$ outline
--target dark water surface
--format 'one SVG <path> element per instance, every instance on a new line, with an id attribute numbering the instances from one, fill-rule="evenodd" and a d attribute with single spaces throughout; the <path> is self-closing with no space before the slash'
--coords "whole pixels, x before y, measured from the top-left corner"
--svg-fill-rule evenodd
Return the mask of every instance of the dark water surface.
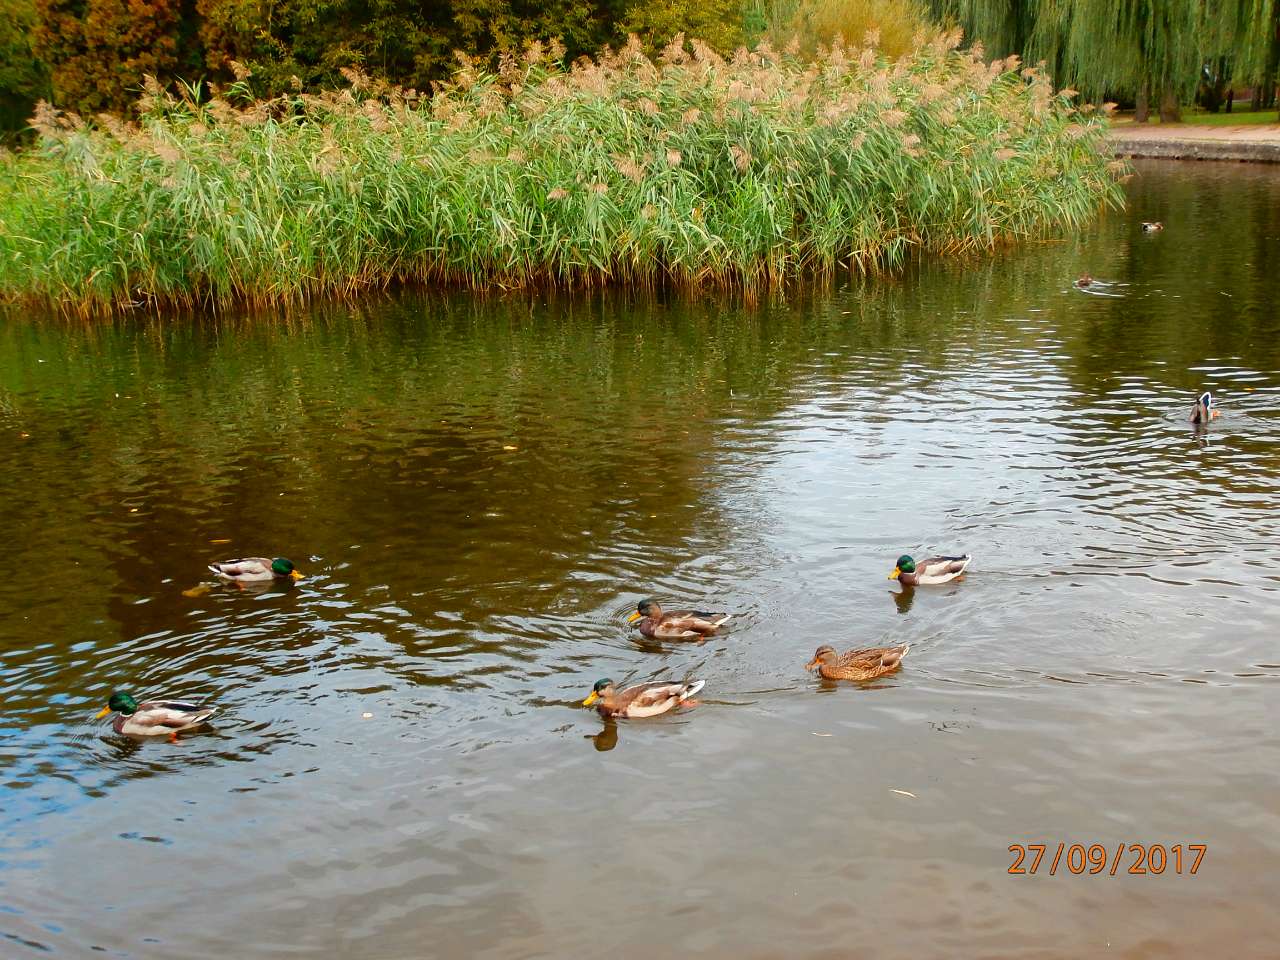
<path id="1" fill-rule="evenodd" d="M 0 956 L 220 958 L 619 957 L 1275 957 L 1280 918 L 1280 173 L 1267 167 L 1140 164 L 1128 208 L 1083 237 L 751 306 L 704 298 L 417 296 L 293 317 L 75 325 L 15 315 L 0 324 L 0 692 Z M 215 728 L 178 744 L 130 742 L 89 717 L 115 688 L 213 699 L 223 708 Z M 682 715 L 607 725 L 578 705 L 596 679 L 705 677 L 705 705 Z M 1130 875 L 1047 873 L 1056 843 L 1208 845 L 1197 874 Z M 702 645 L 639 645 L 623 617 L 645 595 L 739 612 L 733 632 Z M 871 685 L 822 684 L 801 669 L 817 644 L 912 643 L 902 672 Z M 290 555 L 309 577 L 293 589 L 184 596 L 213 558 L 261 553 Z M 885 578 L 899 552 L 972 551 L 964 582 L 902 596 Z M 1198 389 L 1215 390 L 1224 415 L 1199 437 L 1185 419 Z M 1050 843 L 1037 876 L 1009 876 L 1010 843 Z M 1071 286 L 1083 271 L 1112 284 L 1087 293 Z M 1163 234 L 1143 236 L 1142 219 L 1164 220 Z"/>

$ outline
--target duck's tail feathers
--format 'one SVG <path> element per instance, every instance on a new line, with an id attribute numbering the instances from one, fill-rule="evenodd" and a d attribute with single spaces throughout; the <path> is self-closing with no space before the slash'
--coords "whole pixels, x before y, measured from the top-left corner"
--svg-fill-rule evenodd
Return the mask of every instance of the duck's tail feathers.
<path id="1" fill-rule="evenodd" d="M 207 567 L 208 570 L 216 575 L 221 576 L 226 576 L 217 564 L 209 564 Z"/>
<path id="2" fill-rule="evenodd" d="M 714 614 L 710 616 L 716 617 L 711 621 L 712 625 L 718 628 L 727 622 L 732 618 L 732 614 Z"/>
<path id="3" fill-rule="evenodd" d="M 890 668 L 897 666 L 906 655 L 910 647 L 910 643 L 904 643 L 899 647 L 889 651 L 882 655 L 881 662 L 882 666 Z"/>
<path id="4" fill-rule="evenodd" d="M 693 696 L 701 690 L 705 685 L 706 680 L 695 680 L 687 684 L 679 699 L 682 701 Z"/>

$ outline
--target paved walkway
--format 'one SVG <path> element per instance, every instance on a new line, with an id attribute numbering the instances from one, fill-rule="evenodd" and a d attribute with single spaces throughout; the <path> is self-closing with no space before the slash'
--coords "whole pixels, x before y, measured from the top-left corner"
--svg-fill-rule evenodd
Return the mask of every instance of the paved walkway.
<path id="1" fill-rule="evenodd" d="M 1182 124 L 1150 124 L 1138 125 L 1123 121 L 1112 125 L 1109 135 L 1117 156 L 1267 162 L 1280 163 L 1280 124 L 1260 124 L 1217 126 Z"/>

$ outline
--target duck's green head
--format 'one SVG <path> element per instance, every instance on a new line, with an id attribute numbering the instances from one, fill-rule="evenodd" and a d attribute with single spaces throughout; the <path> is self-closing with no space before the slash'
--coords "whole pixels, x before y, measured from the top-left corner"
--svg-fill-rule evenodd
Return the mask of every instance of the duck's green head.
<path id="1" fill-rule="evenodd" d="M 132 715 L 137 709 L 138 705 L 136 700 L 129 692 L 117 691 L 110 696 L 108 703 L 94 718 L 99 719 L 114 711 L 125 716 Z"/>
<path id="2" fill-rule="evenodd" d="M 287 577 L 297 580 L 302 579 L 302 574 L 296 571 L 295 566 L 289 559 L 283 558 L 274 558 L 271 564 L 271 569 L 274 575 L 281 577 Z"/>
<path id="3" fill-rule="evenodd" d="M 898 579 L 901 574 L 905 573 L 909 574 L 915 572 L 916 568 L 913 558 L 909 555 L 904 554 L 897 559 L 895 568 L 887 579 Z"/>
<path id="4" fill-rule="evenodd" d="M 603 695 L 606 690 L 612 688 L 614 682 L 610 679 L 601 679 L 594 684 L 592 693 L 583 701 L 583 706 L 590 706 Z"/>

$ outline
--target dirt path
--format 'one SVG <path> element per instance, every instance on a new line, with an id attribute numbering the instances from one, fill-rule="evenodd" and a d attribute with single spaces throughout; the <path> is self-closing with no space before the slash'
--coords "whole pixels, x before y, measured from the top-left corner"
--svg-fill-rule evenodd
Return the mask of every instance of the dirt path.
<path id="1" fill-rule="evenodd" d="M 1112 126 L 1109 135 L 1118 156 L 1265 162 L 1280 163 L 1280 124 L 1265 124 L 1214 126 L 1182 124 L 1136 125 L 1130 122 L 1121 122 Z"/>

